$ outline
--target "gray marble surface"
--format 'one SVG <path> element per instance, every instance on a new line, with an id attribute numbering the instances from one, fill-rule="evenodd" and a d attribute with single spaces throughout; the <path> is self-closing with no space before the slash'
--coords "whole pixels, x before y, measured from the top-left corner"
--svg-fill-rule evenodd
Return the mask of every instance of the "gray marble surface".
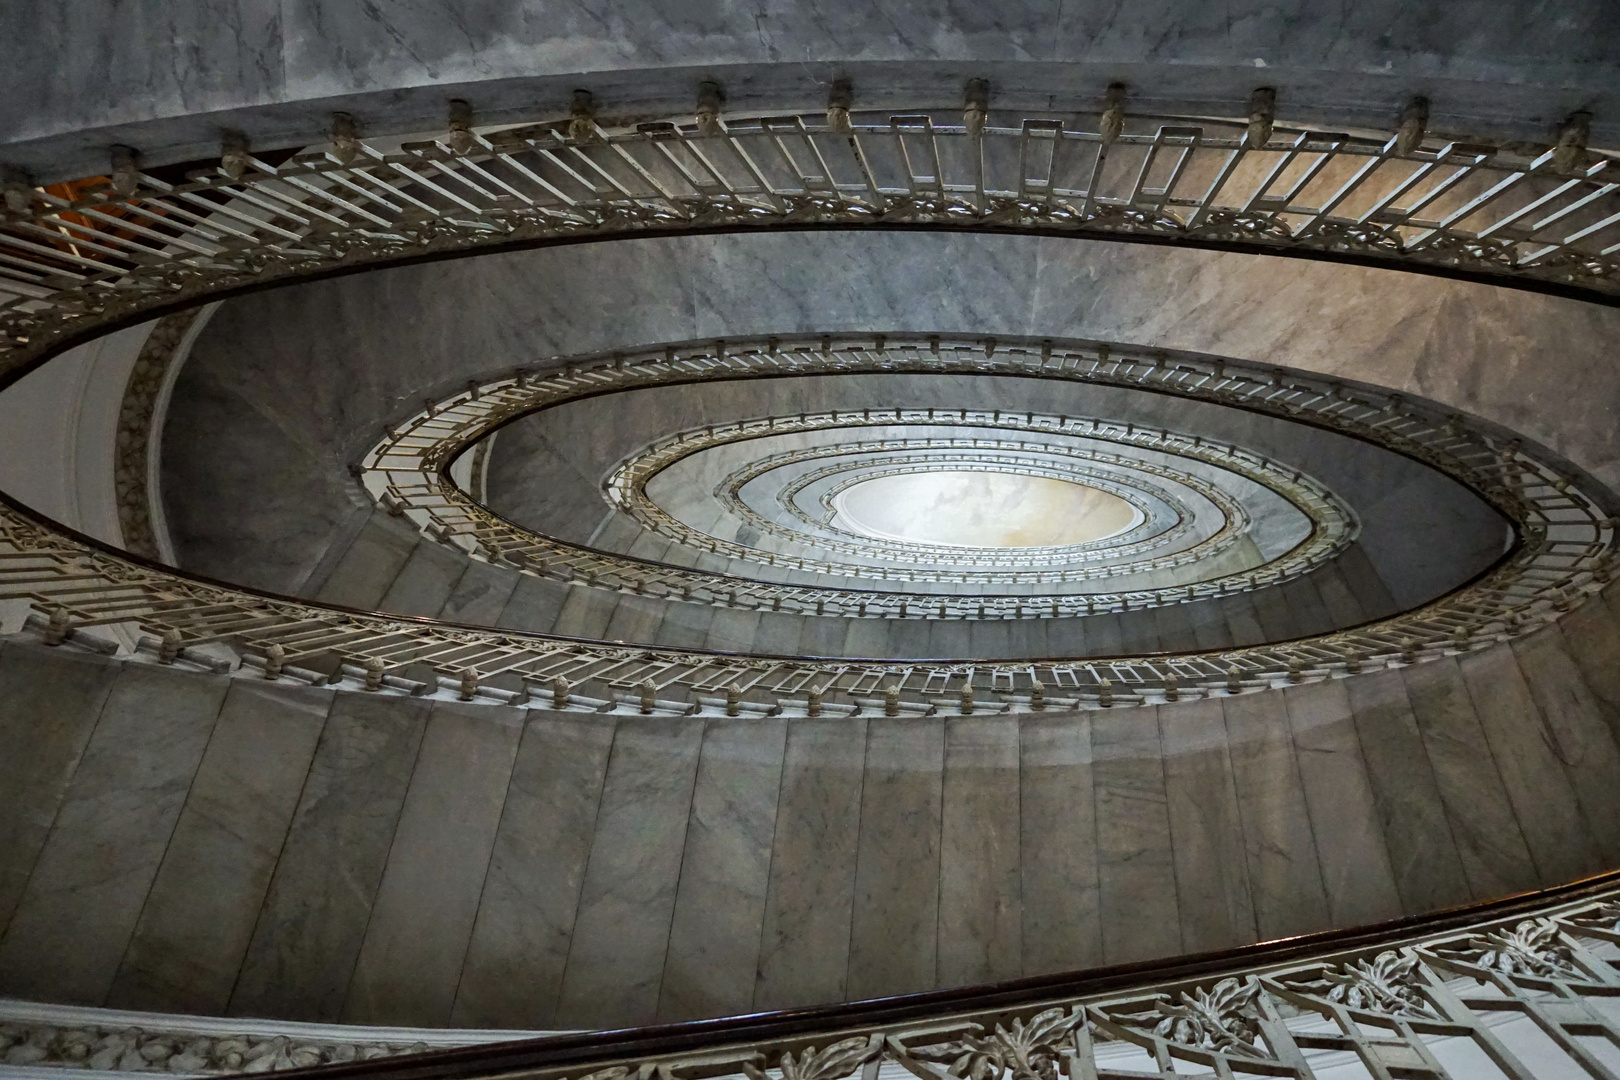
<path id="1" fill-rule="evenodd" d="M 242 128 L 263 148 L 317 142 L 332 109 L 351 110 L 377 134 L 442 129 L 447 98 L 466 97 L 489 122 L 566 116 L 571 90 L 585 86 L 600 98 L 605 115 L 690 114 L 698 73 L 724 82 L 729 110 L 753 114 L 819 106 L 833 77 L 852 77 L 861 106 L 888 111 L 960 107 L 962 80 L 973 75 L 991 80 L 994 108 L 1091 109 L 1110 81 L 1128 81 L 1137 108 L 1236 115 L 1255 85 L 1275 86 L 1290 117 L 1315 125 L 1392 124 L 1409 96 L 1428 94 L 1436 127 L 1538 140 L 1574 107 L 1594 108 L 1601 136 L 1615 105 L 1615 60 L 1602 46 L 1618 32 L 1612 7 L 1595 0 L 1565 4 L 1554 19 L 1526 0 L 1497 0 L 1423 14 L 1389 1 L 1347 10 L 1316 1 L 1281 9 L 1210 9 L 1158 0 L 1124 8 L 1078 8 L 1018 0 L 987 9 L 941 5 L 914 9 L 781 3 L 761 8 L 727 0 L 694 8 L 667 0 L 622 0 L 585 10 L 508 0 L 422 6 L 398 0 L 354 6 L 321 0 L 141 0 L 137 4 L 96 0 L 57 9 L 10 0 L 4 12 L 10 28 L 0 60 L 6 96 L 31 103 L 0 126 L 0 157 L 54 180 L 101 171 L 108 143 L 132 143 L 160 164 L 216 154 L 220 127 Z"/>
<path id="2" fill-rule="evenodd" d="M 706 726 L 691 806 L 668 952 L 661 980 L 657 1018 L 662 1022 L 744 1013 L 752 1009 L 786 747 L 787 720 L 713 720 Z"/>
<path id="3" fill-rule="evenodd" d="M 1616 740 L 1620 744 L 1620 632 L 1620 614 L 1620 593 L 1611 585 L 1603 595 L 1603 602 L 1583 605 L 1561 620 L 1560 631 L 1564 646 L 1576 663 L 1598 702 L 1602 716 Z"/>
<path id="4" fill-rule="evenodd" d="M 1097 827 L 1097 857 L 1103 962 L 1112 964 L 1183 952 L 1164 765 L 1155 707 L 1129 712 L 1098 711 L 1090 718 Z"/>
<path id="5" fill-rule="evenodd" d="M 868 721 L 858 719 L 795 720 L 789 726 L 754 997 L 756 1009 L 779 1009 L 847 998 L 847 981 Z"/>
<path id="6" fill-rule="evenodd" d="M 1244 831 L 1237 798 L 1222 700 L 1209 699 L 1157 710 L 1161 736 L 1165 750 L 1165 783 L 1179 904 L 1178 913 L 1184 950 L 1191 953 L 1259 939 L 1244 847 Z"/>
<path id="7" fill-rule="evenodd" d="M 681 867 L 704 726 L 702 721 L 630 718 L 619 722 L 603 788 L 593 844 L 583 883 L 557 1013 L 558 1027 L 618 1027 L 626 1016 L 655 1016 Z"/>
<path id="8" fill-rule="evenodd" d="M 21 899 L 0 934 L 0 993 L 91 1004 L 285 1018 L 515 1028 L 639 1024 L 822 1003 L 1153 958 L 1423 912 L 1560 881 L 1612 865 L 1608 801 L 1620 787 L 1620 757 L 1603 713 L 1612 688 L 1563 646 L 1571 622 L 1508 646 L 1339 681 L 1141 708 L 911 717 L 741 718 L 569 713 L 225 679 L 125 662 L 83 662 L 73 652 L 10 640 L 0 647 L 1 719 L 49 685 L 60 707 L 47 738 L 16 743 L 10 768 L 62 785 L 59 803 L 0 799 L 0 838 L 46 834 L 37 859 L 9 838 Z M 1584 624 L 1620 633 L 1605 599 Z"/>
<path id="9" fill-rule="evenodd" d="M 101 706 L 95 727 L 55 812 L 50 830 L 0 944 L 0 983 L 9 995 L 78 1004 L 100 1004 L 109 992 L 209 740 L 227 688 L 226 679 L 128 664 L 121 670 Z M 33 676 L 48 681 L 56 672 L 46 665 Z"/>
<path id="10" fill-rule="evenodd" d="M 1598 833 L 1613 832 L 1604 818 L 1592 818 L 1584 813 L 1566 766 L 1529 691 L 1524 672 L 1507 651 L 1493 651 L 1463 658 L 1457 664 L 1485 735 L 1501 751 L 1495 755 L 1504 786 L 1542 883 L 1570 880 L 1614 865 L 1614 859 L 1605 857 Z M 1592 838 L 1572 845 L 1561 842 L 1561 838 Z"/>
<path id="11" fill-rule="evenodd" d="M 1283 694 L 1331 921 L 1340 925 L 1368 924 L 1398 918 L 1402 909 L 1351 709 L 1345 682 L 1336 680 L 1288 688 Z"/>
<path id="12" fill-rule="evenodd" d="M 944 721 L 936 718 L 898 719 L 876 718 L 868 723 L 846 995 L 852 999 L 885 997 L 905 992 L 904 988 L 937 980 L 941 894 L 941 804 L 944 767 Z"/>
<path id="13" fill-rule="evenodd" d="M 510 779 L 453 1015 L 455 1026 L 515 1028 L 537 1019 L 541 1028 L 555 1028 L 556 1005 L 567 957 L 614 734 L 613 721 L 534 710 L 526 726 Z"/>
<path id="14" fill-rule="evenodd" d="M 1470 891 L 1477 898 L 1532 888 L 1537 884 L 1535 869 L 1521 828 L 1513 812 L 1483 730 L 1459 671 L 1453 663 L 1437 662 L 1402 669 L 1407 693 L 1430 760 Z"/>
<path id="15" fill-rule="evenodd" d="M 1290 732 L 1287 706 L 1282 693 L 1262 693 L 1227 698 L 1223 701 L 1230 752 L 1244 834 L 1246 862 L 1259 936 L 1263 941 L 1293 935 L 1330 920 L 1322 860 L 1304 794 L 1304 779 Z"/>
<path id="16" fill-rule="evenodd" d="M 345 1023 L 448 1026 L 523 728 L 524 710 L 437 701 L 427 724 L 349 986 L 343 1016 Z"/>
<path id="17" fill-rule="evenodd" d="M 167 1010 L 216 1015 L 224 1013 L 332 703 L 334 692 L 315 688 L 275 687 L 239 681 L 231 685 L 131 939 L 106 1003 L 114 1008 Z"/>
<path id="18" fill-rule="evenodd" d="M 0 739 L 8 749 L 0 758 L 0 788 L 7 792 L 6 827 L 0 830 L 0 925 L 9 922 L 21 897 L 120 668 L 109 658 L 66 652 L 45 653 L 0 647 Z"/>
<path id="19" fill-rule="evenodd" d="M 968 716 L 945 721 L 937 937 L 937 984 L 950 985 L 1003 981 L 1023 974 L 1020 784 L 1020 720 L 1011 716 L 980 717 Z"/>
<path id="20" fill-rule="evenodd" d="M 393 839 L 431 705 L 426 702 L 382 699 L 339 694 L 324 728 L 228 1007 L 230 1014 L 332 1022 L 342 1019 L 349 984 Z"/>
<path id="21" fill-rule="evenodd" d="M 1019 768 L 1021 937 L 1023 968 L 1030 975 L 1095 966 L 1103 962 L 1099 873 L 1095 766 L 1090 713 L 1041 717 L 1030 716 L 1021 723 Z"/>
<path id="22" fill-rule="evenodd" d="M 1441 797 L 1434 766 L 1426 752 L 1401 671 L 1384 671 L 1347 682 L 1346 690 L 1381 828 L 1385 836 L 1396 886 L 1405 909 L 1453 906 L 1465 903 L 1472 897 Z"/>

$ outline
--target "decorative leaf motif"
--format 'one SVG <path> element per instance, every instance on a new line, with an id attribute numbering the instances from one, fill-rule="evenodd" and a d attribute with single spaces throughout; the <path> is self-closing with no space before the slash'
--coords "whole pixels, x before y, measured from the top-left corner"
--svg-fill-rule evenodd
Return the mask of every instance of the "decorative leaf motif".
<path id="1" fill-rule="evenodd" d="M 1620 935 L 1620 902 L 1605 902 L 1588 911 L 1576 915 L 1563 917 L 1565 921 L 1576 927 L 1597 929 Z"/>
<path id="2" fill-rule="evenodd" d="M 879 1051 L 881 1043 L 864 1037 L 856 1037 L 833 1044 L 818 1052 L 814 1046 L 807 1047 L 797 1058 L 791 1051 L 783 1054 L 778 1066 L 782 1080 L 840 1080 L 851 1075 Z M 767 1080 L 767 1074 L 754 1065 L 745 1063 L 743 1067 L 750 1080 Z"/>
<path id="3" fill-rule="evenodd" d="M 1510 930 L 1492 932 L 1469 938 L 1467 944 L 1459 949 L 1438 951 L 1464 962 L 1507 974 L 1521 974 L 1546 978 L 1582 978 L 1581 973 L 1574 965 L 1570 947 L 1559 940 L 1560 929 L 1549 920 L 1525 920 Z"/>
<path id="4" fill-rule="evenodd" d="M 1164 1002 L 1158 1011 L 1162 1018 L 1152 1031 L 1155 1035 L 1186 1045 L 1252 1056 L 1266 1056 L 1259 1044 L 1259 1029 L 1255 1017 L 1248 1010 L 1259 988 L 1258 982 L 1243 982 L 1236 978 L 1227 978 L 1208 990 L 1199 988 L 1189 993 L 1183 992 L 1176 1003 Z"/>
<path id="5" fill-rule="evenodd" d="M 13 1023 L 0 1024 L 0 1063 L 7 1065 L 51 1066 L 102 1071 L 199 1074 L 205 1075 L 252 1074 L 371 1059 L 428 1050 L 425 1044 L 319 1042 L 271 1035 L 226 1035 L 208 1036 L 147 1031 L 139 1028 L 67 1027 Z"/>
<path id="6" fill-rule="evenodd" d="M 984 1036 L 968 1036 L 959 1041 L 918 1048 L 911 1053 L 919 1059 L 947 1063 L 950 1075 L 968 1080 L 1058 1080 L 1062 1043 L 1083 1020 L 1083 1014 L 1060 1007 L 1047 1010 L 1025 1022 L 1015 1018 L 1010 1029 L 998 1023 L 994 1031 Z"/>
<path id="7" fill-rule="evenodd" d="M 1397 1015 L 1419 1015 L 1439 1018 L 1439 1014 L 1421 993 L 1420 963 L 1417 957 L 1387 950 L 1370 961 L 1354 961 L 1337 968 L 1322 971 L 1319 979 L 1299 982 L 1285 980 L 1284 985 L 1297 992 L 1325 999 L 1354 1009 Z"/>

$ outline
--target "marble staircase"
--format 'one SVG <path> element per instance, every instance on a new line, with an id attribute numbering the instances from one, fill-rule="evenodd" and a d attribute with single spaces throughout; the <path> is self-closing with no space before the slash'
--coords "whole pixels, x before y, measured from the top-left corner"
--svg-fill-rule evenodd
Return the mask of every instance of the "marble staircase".
<path id="1" fill-rule="evenodd" d="M 649 716 L 460 703 L 451 691 L 423 697 L 353 692 L 166 668 L 13 637 L 0 646 L 0 778 L 0 985 L 12 996 L 92 1006 L 347 1023 L 544 1029 L 639 1024 L 862 998 L 1207 950 L 1425 912 L 1562 882 L 1620 863 L 1620 587 L 1516 643 L 1340 679 L 1146 707 L 1040 713 L 888 718 Z"/>
<path id="2" fill-rule="evenodd" d="M 1224 648 L 1324 633 L 1386 616 L 1397 610 L 1389 590 L 1359 545 L 1303 577 L 1279 586 L 1208 600 L 1083 618 L 963 621 L 834 618 L 720 607 L 580 587 L 465 556 L 420 534 L 409 522 L 375 510 L 352 535 L 340 536 L 301 592 L 319 602 L 531 632 L 622 640 L 653 645 L 778 654 L 866 657 L 1027 657 L 1101 655 Z"/>

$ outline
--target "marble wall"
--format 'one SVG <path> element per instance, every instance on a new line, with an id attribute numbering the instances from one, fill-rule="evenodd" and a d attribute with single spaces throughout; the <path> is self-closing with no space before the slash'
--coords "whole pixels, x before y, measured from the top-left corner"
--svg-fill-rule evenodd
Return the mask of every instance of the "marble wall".
<path id="1" fill-rule="evenodd" d="M 1499 0 L 1421 7 L 1381 0 L 1346 7 L 1321 0 L 1298 0 L 1283 6 L 1215 7 L 1165 0 L 1102 7 L 1013 0 L 992 5 L 828 6 L 789 0 L 750 4 L 734 1 L 620 0 L 581 9 L 538 0 L 466 0 L 434 6 L 395 0 L 356 5 L 325 0 L 83 0 L 62 6 L 7 0 L 0 46 L 0 88 L 7 100 L 28 103 L 0 117 L 0 163 L 32 169 L 46 182 L 105 172 L 109 144 L 131 144 L 157 165 L 217 155 L 221 129 L 243 129 L 263 149 L 319 142 L 334 109 L 350 110 L 374 134 L 441 130 L 448 98 L 468 98 L 485 121 L 565 116 L 574 89 L 589 89 L 619 118 L 690 113 L 698 79 L 715 77 L 725 84 L 729 109 L 745 115 L 820 107 L 833 77 L 853 78 L 859 104 L 882 111 L 959 107 L 965 78 L 987 78 L 1000 108 L 1055 110 L 1094 109 L 1106 85 L 1123 79 L 1142 110 L 1239 115 L 1252 87 L 1275 87 L 1287 118 L 1315 125 L 1392 125 L 1412 94 L 1430 96 L 1435 128 L 1544 142 L 1571 109 L 1592 109 L 1599 145 L 1614 145 L 1619 66 L 1610 44 L 1620 32 L 1620 15 L 1605 0 L 1567 0 L 1552 10 L 1532 0 Z"/>
<path id="2" fill-rule="evenodd" d="M 1569 880 L 1620 863 L 1620 585 L 1514 645 L 1342 680 L 1146 708 L 914 718 L 709 718 L 522 710 L 219 677 L 101 658 L 12 639 L 0 646 L 0 782 L 11 796 L 0 802 L 0 996 L 127 1008 L 354 1023 L 523 1028 L 611 1027 L 839 1001 L 1180 954 L 1414 914 Z"/>

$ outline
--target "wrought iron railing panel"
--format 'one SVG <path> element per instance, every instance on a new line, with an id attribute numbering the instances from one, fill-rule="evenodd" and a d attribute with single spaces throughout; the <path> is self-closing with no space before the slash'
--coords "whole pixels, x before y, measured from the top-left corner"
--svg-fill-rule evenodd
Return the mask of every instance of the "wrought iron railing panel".
<path id="1" fill-rule="evenodd" d="M 1305 679 L 1341 676 L 1490 646 L 1543 626 L 1609 582 L 1617 537 L 1607 492 L 1539 449 L 1510 434 L 1401 395 L 1227 360 L 1079 343 L 978 342 L 971 347 L 972 364 L 1014 375 L 1040 373 L 1174 392 L 1295 419 L 1372 440 L 1454 476 L 1514 522 L 1520 541 L 1504 560 L 1478 580 L 1436 601 L 1388 619 L 1312 638 L 1196 653 L 1031 660 L 897 661 L 758 656 L 594 642 L 344 611 L 187 578 L 70 537 L 13 506 L 5 511 L 0 540 L 0 598 L 26 598 L 51 620 L 46 636 L 57 641 L 77 627 L 122 624 L 144 629 L 160 659 L 206 643 L 228 643 L 270 674 L 349 680 L 374 691 L 419 689 L 445 681 L 469 698 L 568 703 L 589 692 L 597 701 L 629 700 L 651 710 L 667 699 L 697 708 L 707 698 L 734 715 L 788 710 L 815 715 L 1016 708 L 1102 707 L 1249 691 Z M 675 349 L 645 366 L 623 353 L 510 382 L 512 411 L 531 405 L 530 383 L 600 389 L 622 375 L 672 370 L 694 379 L 717 371 L 729 377 L 755 370 L 768 353 L 684 354 Z M 501 418 L 469 393 L 431 418 L 443 448 Z M 937 362 L 926 339 L 913 348 L 921 370 L 947 370 L 951 353 L 942 340 Z M 1165 597 L 1145 594 L 1106 597 L 1120 612 Z M 856 363 L 829 340 L 828 356 L 845 371 Z M 808 362 L 818 351 L 782 350 L 776 353 Z M 1015 605 L 1008 617 L 1049 617 Z M 1189 585 L 1180 598 L 1195 601 L 1203 595 Z M 1109 435 L 1129 439 L 1123 425 Z"/>
<path id="2" fill-rule="evenodd" d="M 1028 231 L 1274 251 L 1452 273 L 1609 299 L 1620 297 L 1620 163 L 1605 153 L 1566 146 L 1528 158 L 1488 145 L 1404 141 L 1399 133 L 1360 135 L 1206 119 L 1163 123 L 1139 117 L 1122 132 L 1078 130 L 1063 121 L 1033 118 L 1013 126 L 942 123 L 930 115 L 894 116 L 884 125 L 783 116 L 700 126 L 661 122 L 611 132 L 591 124 L 575 139 L 555 125 L 508 129 L 381 150 L 353 137 L 277 165 L 239 154 L 176 185 L 130 168 L 65 195 L 47 189 L 9 188 L 0 246 L 0 348 L 9 366 L 43 355 L 66 339 L 177 302 L 323 273 L 508 245 L 719 229 L 888 226 Z"/>
<path id="3" fill-rule="evenodd" d="M 525 245 L 714 230 L 877 227 L 997 230 L 1223 247 L 1442 272 L 1607 301 L 1620 297 L 1620 192 L 1613 155 L 1569 145 L 1528 158 L 1491 146 L 1299 130 L 1270 122 L 1140 118 L 1098 133 L 1048 118 L 987 127 L 971 110 L 961 125 L 918 114 L 871 125 L 791 116 L 698 125 L 647 123 L 627 132 L 543 124 L 383 149 L 351 137 L 277 165 L 240 153 L 177 184 L 122 166 L 106 184 L 75 185 L 72 195 L 8 187 L 0 247 L 0 370 L 12 373 L 111 327 L 241 290 L 414 260 Z M 986 694 L 1033 705 L 1052 699 L 1098 705 L 1237 689 L 1478 647 L 1543 624 L 1609 578 L 1614 530 L 1608 513 L 1565 468 L 1498 438 L 1474 441 L 1450 418 L 1293 378 L 1268 386 L 1195 364 L 1167 366 L 1176 385 L 1250 408 L 1313 410 L 1314 422 L 1371 426 L 1404 454 L 1463 463 L 1473 484 L 1520 524 L 1520 548 L 1482 581 L 1410 614 L 1334 635 L 1219 653 L 1044 662 L 929 664 L 739 657 L 610 646 L 345 612 L 186 578 L 88 545 L 9 507 L 0 526 L 0 588 L 48 612 L 53 640 L 79 627 L 119 623 L 145 628 L 162 658 L 206 642 L 232 642 L 274 672 L 308 663 L 376 687 L 395 686 L 404 671 L 446 674 L 475 695 L 497 676 L 565 698 L 571 684 L 650 694 L 669 686 L 767 707 L 922 709 Z M 1156 379 L 1154 357 L 1077 361 L 1125 379 Z M 1035 349 L 994 357 L 986 344 L 986 361 L 1032 369 L 1049 361 Z M 751 360 L 723 354 L 719 362 L 742 370 Z M 604 377 L 595 369 L 567 374 L 584 382 Z"/>
<path id="4" fill-rule="evenodd" d="M 355 1028 L 123 1014 L 45 1006 L 0 1006 L 0 1066 L 197 1075 L 313 1069 L 334 1080 L 464 1080 L 498 1076 L 516 1080 L 1016 1080 L 1165 1080 L 1172 1077 L 1423 1080 L 1611 1080 L 1620 1074 L 1620 890 L 1611 876 L 1589 883 L 1364 930 L 1339 931 L 1216 954 L 816 1009 L 650 1028 L 492 1043 L 492 1033 Z"/>
<path id="5" fill-rule="evenodd" d="M 1083 354 L 1065 344 L 894 334 L 856 342 L 827 340 L 824 348 L 760 339 L 678 349 L 665 346 L 576 359 L 553 368 L 479 385 L 429 407 L 394 428 L 364 457 L 359 476 L 383 506 L 414 521 L 427 536 L 541 576 L 603 588 L 726 606 L 863 618 L 1061 618 L 1186 602 L 1277 585 L 1309 572 L 1343 552 L 1359 532 L 1354 512 L 1310 475 L 1239 446 L 1143 424 L 1010 410 L 933 410 L 902 407 L 753 418 L 675 434 L 653 443 L 610 474 L 606 488 L 612 501 L 643 524 L 699 552 L 803 573 L 862 578 L 858 589 L 798 584 L 633 558 L 547 536 L 507 521 L 476 502 L 446 476 L 449 464 L 495 429 L 525 414 L 589 395 L 679 383 L 827 373 L 900 372 L 1030 376 L 1191 394 L 1171 379 L 1134 371 L 1147 355 L 1162 369 L 1165 356 L 1104 345 Z M 1311 524 L 1311 533 L 1294 549 L 1256 568 L 1161 588 L 1094 591 L 1083 583 L 1199 564 L 1243 537 L 1242 509 L 1211 484 L 1136 456 L 1128 459 L 1133 470 L 1176 478 L 1221 507 L 1229 526 L 1200 544 L 1159 554 L 1092 564 L 1056 555 L 1006 555 L 984 570 L 931 561 L 921 550 L 909 565 L 862 566 L 801 554 L 767 552 L 690 528 L 646 497 L 645 486 L 658 473 L 685 458 L 713 447 L 776 435 L 871 427 L 928 427 L 947 422 L 954 428 L 985 430 L 978 449 L 990 449 L 1011 433 L 1063 436 L 1210 465 L 1266 488 L 1292 504 Z M 996 592 L 996 585 L 1032 585 L 1036 591 Z M 927 588 L 939 582 L 965 586 L 947 593 Z M 832 541 L 826 547 L 858 552 L 858 545 Z M 1126 356 L 1131 373 L 1116 377 L 1115 369 Z"/>

